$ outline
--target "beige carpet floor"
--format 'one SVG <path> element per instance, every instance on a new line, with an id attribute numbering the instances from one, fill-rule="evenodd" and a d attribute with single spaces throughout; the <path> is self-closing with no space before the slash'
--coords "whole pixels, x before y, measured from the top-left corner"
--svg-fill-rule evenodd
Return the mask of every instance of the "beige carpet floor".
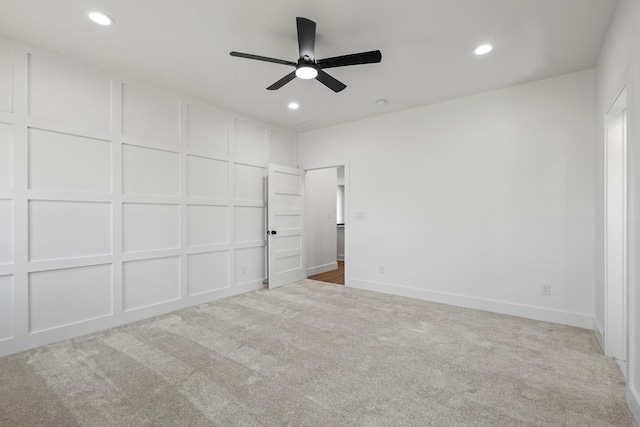
<path id="1" fill-rule="evenodd" d="M 590 331 L 581 329 L 362 291 L 308 280 L 273 290 L 263 290 L 221 300 L 96 334 L 58 343 L 0 359 L 0 426 L 483 426 L 635 426 L 624 400 L 624 381 L 614 361 L 602 355 Z"/>

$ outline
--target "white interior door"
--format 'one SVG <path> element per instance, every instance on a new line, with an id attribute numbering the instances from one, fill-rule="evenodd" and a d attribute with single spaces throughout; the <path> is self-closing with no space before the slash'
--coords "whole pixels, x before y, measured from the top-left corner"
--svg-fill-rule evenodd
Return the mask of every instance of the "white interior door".
<path id="1" fill-rule="evenodd" d="M 304 214 L 304 171 L 298 169 L 276 165 L 269 165 L 268 174 L 268 229 L 268 275 L 269 289 L 305 279 L 305 246 L 304 231 L 305 227 Z"/>

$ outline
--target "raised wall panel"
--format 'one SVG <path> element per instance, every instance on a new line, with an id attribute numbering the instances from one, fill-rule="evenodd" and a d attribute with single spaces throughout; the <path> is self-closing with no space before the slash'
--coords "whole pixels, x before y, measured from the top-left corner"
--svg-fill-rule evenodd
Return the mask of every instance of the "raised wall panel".
<path id="1" fill-rule="evenodd" d="M 189 197 L 200 197 L 207 198 L 224 199 L 228 198 L 228 163 L 225 161 L 214 160 L 206 158 L 194 156 L 187 156 L 187 168 L 188 178 L 187 176 L 188 187 L 187 192 Z"/>
<path id="2" fill-rule="evenodd" d="M 250 166 L 241 164 L 236 164 L 234 168 L 234 189 L 235 199 L 238 200 L 256 202 L 264 202 L 265 198 L 264 183 L 265 173 L 265 169 L 261 167 Z"/>
<path id="3" fill-rule="evenodd" d="M 124 134 L 164 144 L 179 145 L 179 101 L 171 98 L 125 84 L 122 90 L 122 128 Z"/>
<path id="4" fill-rule="evenodd" d="M 125 262 L 123 268 L 123 307 L 125 311 L 132 310 L 165 302 L 180 298 L 180 269 L 179 257 L 167 257 L 163 258 Z"/>
<path id="5" fill-rule="evenodd" d="M 36 129 L 29 129 L 29 188 L 40 190 L 75 191 L 97 193 L 111 193 L 111 174 L 112 166 L 111 143 L 107 141 Z"/>
<path id="6" fill-rule="evenodd" d="M 0 265 L 13 263 L 13 201 L 0 199 Z"/>
<path id="7" fill-rule="evenodd" d="M 235 123 L 235 159 L 238 161 L 243 161 L 260 164 L 266 164 L 266 129 L 259 126 L 236 120 Z"/>
<path id="8" fill-rule="evenodd" d="M 264 208 L 256 207 L 235 207 L 235 242 L 262 241 L 265 239 L 265 221 Z"/>
<path id="9" fill-rule="evenodd" d="M 179 221 L 179 205 L 159 204 L 123 203 L 123 252 L 132 252 L 178 248 L 180 240 Z"/>
<path id="10" fill-rule="evenodd" d="M 187 240 L 190 247 L 197 246 L 225 244 L 229 243 L 229 207 L 223 206 L 189 205 L 187 208 Z"/>
<path id="11" fill-rule="evenodd" d="M 293 167 L 297 166 L 296 150 L 297 140 L 295 135 L 271 130 L 270 133 L 270 156 L 269 163 Z"/>
<path id="12" fill-rule="evenodd" d="M 55 121 L 74 124 L 87 128 L 105 131 L 110 130 L 111 122 L 111 81 L 109 77 L 86 65 L 57 57 L 29 54 L 29 85 L 28 89 L 29 103 L 29 111 L 31 115 Z"/>
<path id="13" fill-rule="evenodd" d="M 179 157 L 177 153 L 129 145 L 123 145 L 123 192 L 126 194 L 172 196 L 178 196 L 179 192 Z"/>
<path id="14" fill-rule="evenodd" d="M 112 314 L 112 265 L 99 265 L 93 266 L 29 273 L 29 326 L 30 332 L 35 332 L 103 317 Z"/>
<path id="15" fill-rule="evenodd" d="M 13 164 L 13 156 L 11 132 L 11 125 L 3 123 L 0 123 L 0 189 L 8 189 L 12 188 Z"/>
<path id="16" fill-rule="evenodd" d="M 70 201 L 41 201 L 31 200 L 29 204 L 29 257 L 30 261 L 59 259 L 111 254 L 111 224 L 112 212 L 111 203 Z"/>
<path id="17" fill-rule="evenodd" d="M 240 284 L 264 279 L 266 270 L 265 265 L 265 251 L 264 247 L 251 247 L 253 248 L 235 249 L 235 283 Z"/>
<path id="18" fill-rule="evenodd" d="M 192 296 L 215 290 L 229 287 L 229 251 L 220 251 L 218 252 L 213 252 L 194 254 L 188 255 L 188 294 Z"/>
<path id="19" fill-rule="evenodd" d="M 187 116 L 187 146 L 191 149 L 195 150 L 200 153 L 211 157 L 224 158 L 228 155 L 228 144 L 229 140 L 228 121 L 226 117 L 210 111 L 192 105 L 188 105 Z"/>
<path id="20" fill-rule="evenodd" d="M 287 130 L 271 135 L 270 126 L 165 90 L 145 81 L 133 80 L 60 55 L 6 39 L 0 41 L 0 342 L 0 354 L 6 354 L 102 328 L 189 305 L 189 301 L 196 302 L 259 287 L 266 274 L 265 254 L 266 168 L 270 158 L 287 165 L 296 155 Z M 292 146 L 292 153 L 282 152 Z"/>
<path id="21" fill-rule="evenodd" d="M 6 339 L 13 337 L 14 333 L 13 323 L 14 309 L 13 275 L 7 275 L 5 276 L 0 276 L 0 341 Z"/>
<path id="22" fill-rule="evenodd" d="M 12 68 L 13 64 L 12 53 L 12 49 L 5 46 L 0 46 L 0 111 L 12 112 L 12 92 L 13 75 Z"/>

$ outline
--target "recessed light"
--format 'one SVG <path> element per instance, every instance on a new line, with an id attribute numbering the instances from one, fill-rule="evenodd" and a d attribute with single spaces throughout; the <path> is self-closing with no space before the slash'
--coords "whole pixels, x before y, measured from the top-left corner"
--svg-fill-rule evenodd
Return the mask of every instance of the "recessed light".
<path id="1" fill-rule="evenodd" d="M 294 110 L 299 108 L 299 104 L 295 103 L 296 102 L 292 102 L 288 104 L 288 108 Z"/>
<path id="2" fill-rule="evenodd" d="M 375 101 L 375 104 L 381 106 L 385 106 L 387 104 L 387 100 L 383 99 L 379 99 Z"/>
<path id="3" fill-rule="evenodd" d="M 484 44 L 477 47 L 474 52 L 477 55 L 483 55 L 490 52 L 493 48 L 490 44 Z"/>
<path id="4" fill-rule="evenodd" d="M 95 11 L 89 11 L 88 13 L 87 11 L 87 16 L 95 23 L 103 26 L 107 26 L 114 25 L 115 21 L 109 16 L 101 12 Z"/>

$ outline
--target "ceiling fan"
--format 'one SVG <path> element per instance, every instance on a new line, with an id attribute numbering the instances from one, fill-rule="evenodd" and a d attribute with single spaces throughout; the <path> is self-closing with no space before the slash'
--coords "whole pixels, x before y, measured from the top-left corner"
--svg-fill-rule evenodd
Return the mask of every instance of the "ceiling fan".
<path id="1" fill-rule="evenodd" d="M 297 62 L 289 61 L 232 51 L 229 55 L 237 57 L 294 66 L 296 69 L 267 88 L 267 90 L 277 90 L 297 77 L 304 79 L 316 79 L 335 92 L 339 92 L 346 88 L 345 84 L 332 77 L 322 70 L 330 68 L 381 62 L 381 52 L 378 50 L 316 60 L 314 54 L 316 31 L 316 22 L 297 16 L 297 31 L 300 57 Z"/>

